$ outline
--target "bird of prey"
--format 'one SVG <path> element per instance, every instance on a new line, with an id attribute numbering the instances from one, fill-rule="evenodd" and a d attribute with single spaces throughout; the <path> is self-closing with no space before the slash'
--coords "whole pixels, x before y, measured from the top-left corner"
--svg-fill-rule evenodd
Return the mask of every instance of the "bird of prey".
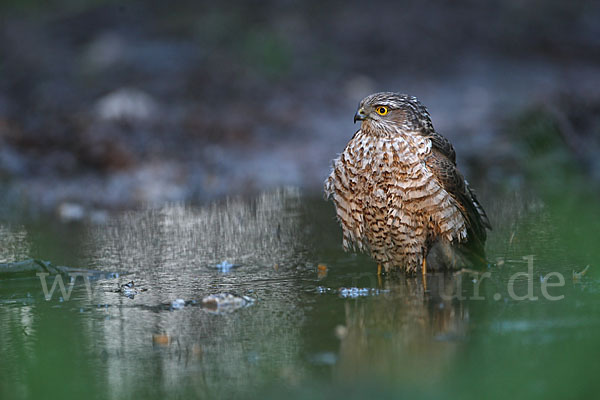
<path id="1" fill-rule="evenodd" d="M 353 136 L 342 153 L 334 160 L 331 173 L 325 182 L 326 197 L 333 200 L 343 233 L 343 246 L 346 251 L 351 249 L 368 252 L 386 272 L 400 270 L 410 274 L 420 271 L 425 275 L 428 269 L 456 269 L 485 263 L 484 247 L 487 229 L 491 227 L 485 212 L 468 183 L 457 169 L 455 150 L 447 139 L 435 131 L 426 107 L 415 97 L 391 92 L 371 94 L 362 100 L 354 117 L 354 121 L 361 121 L 360 129 Z"/>

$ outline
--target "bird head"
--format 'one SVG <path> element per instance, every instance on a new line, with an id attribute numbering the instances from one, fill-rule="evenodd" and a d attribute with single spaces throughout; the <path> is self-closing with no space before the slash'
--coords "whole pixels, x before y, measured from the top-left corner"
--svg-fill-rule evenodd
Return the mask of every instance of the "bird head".
<path id="1" fill-rule="evenodd" d="M 400 130 L 406 133 L 414 133 L 426 135 L 433 131 L 433 127 L 427 109 L 416 97 L 392 92 L 380 92 L 365 97 L 360 103 L 357 111 L 354 117 L 354 122 L 361 121 L 361 129 L 366 132 L 381 135 L 398 132 Z"/>

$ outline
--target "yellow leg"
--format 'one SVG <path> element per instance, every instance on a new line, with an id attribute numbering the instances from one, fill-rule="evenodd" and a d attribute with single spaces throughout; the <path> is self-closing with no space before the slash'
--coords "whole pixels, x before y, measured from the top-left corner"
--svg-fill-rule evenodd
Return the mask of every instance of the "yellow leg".
<path id="1" fill-rule="evenodd" d="M 424 291 L 427 291 L 427 265 L 426 258 L 424 255 L 422 263 L 422 276 Z"/>
<path id="2" fill-rule="evenodd" d="M 381 289 L 382 286 L 382 268 L 381 264 L 378 264 L 377 275 L 378 284 Z"/>
<path id="3" fill-rule="evenodd" d="M 382 275 L 382 268 L 381 264 L 378 264 L 377 271 L 377 275 L 380 276 Z"/>

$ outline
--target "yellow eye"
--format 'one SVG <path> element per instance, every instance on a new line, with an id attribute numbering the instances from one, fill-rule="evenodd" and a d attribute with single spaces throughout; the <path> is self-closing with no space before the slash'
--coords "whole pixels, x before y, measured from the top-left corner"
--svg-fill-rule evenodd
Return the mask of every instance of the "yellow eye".
<path id="1" fill-rule="evenodd" d="M 387 114 L 389 111 L 387 107 L 383 106 L 379 106 L 376 108 L 376 112 L 380 115 L 383 116 Z"/>

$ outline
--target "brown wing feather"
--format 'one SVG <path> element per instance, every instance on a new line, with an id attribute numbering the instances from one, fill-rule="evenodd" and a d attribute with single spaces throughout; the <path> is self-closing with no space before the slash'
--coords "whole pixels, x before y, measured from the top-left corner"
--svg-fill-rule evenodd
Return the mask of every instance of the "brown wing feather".
<path id="1" fill-rule="evenodd" d="M 448 139 L 441 135 L 436 132 L 434 132 L 427 136 L 431 140 L 433 148 L 437 150 L 456 166 L 456 154 L 454 149 L 452 145 Z"/>
<path id="2" fill-rule="evenodd" d="M 429 134 L 428 136 L 432 143 L 432 148 L 446 158 L 456 167 L 456 153 L 450 141 L 440 134 L 435 132 Z M 483 226 L 491 231 L 492 228 L 488 218 L 483 208 L 477 199 L 475 191 L 470 187 L 468 183 L 456 169 L 455 167 L 454 169 L 458 175 L 460 175 L 462 181 L 464 181 L 464 184 L 469 196 L 474 204 Z M 447 169 L 452 170 L 449 166 Z M 485 235 L 485 230 L 483 230 L 483 231 Z"/>
<path id="3" fill-rule="evenodd" d="M 484 258 L 484 246 L 487 235 L 486 228 L 489 228 L 489 221 L 483 209 L 466 181 L 462 175 L 457 169 L 455 164 L 447 155 L 454 155 L 454 150 L 446 139 L 451 151 L 446 147 L 443 152 L 434 145 L 430 156 L 425 160 L 426 164 L 430 169 L 446 191 L 456 200 L 467 223 L 467 243 L 465 243 L 465 250 L 468 250 L 481 258 Z"/>

